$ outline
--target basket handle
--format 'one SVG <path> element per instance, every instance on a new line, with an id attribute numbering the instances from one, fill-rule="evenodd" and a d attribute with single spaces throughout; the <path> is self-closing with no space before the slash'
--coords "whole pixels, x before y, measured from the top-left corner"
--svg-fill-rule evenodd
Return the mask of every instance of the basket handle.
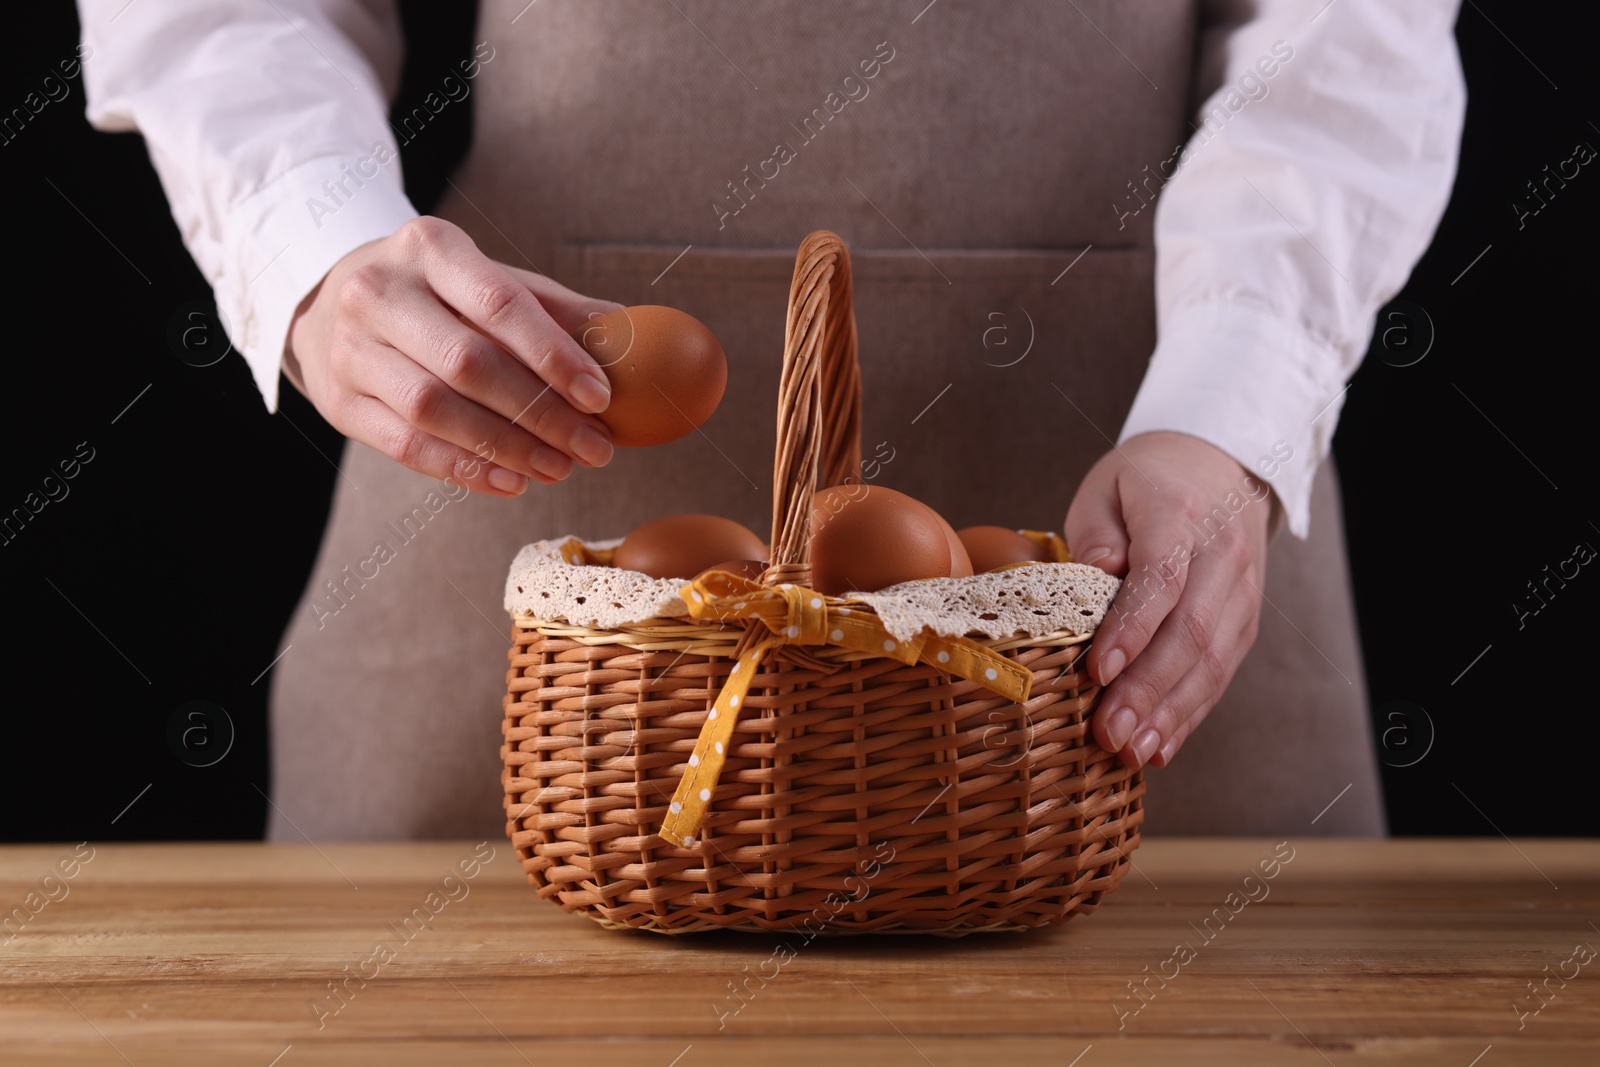
<path id="1" fill-rule="evenodd" d="M 807 235 L 798 250 L 789 300 L 777 419 L 770 582 L 778 578 L 809 583 L 809 518 L 816 488 L 842 484 L 860 471 L 860 432 L 861 392 L 849 251 L 843 240 L 832 231 L 820 230 Z"/>

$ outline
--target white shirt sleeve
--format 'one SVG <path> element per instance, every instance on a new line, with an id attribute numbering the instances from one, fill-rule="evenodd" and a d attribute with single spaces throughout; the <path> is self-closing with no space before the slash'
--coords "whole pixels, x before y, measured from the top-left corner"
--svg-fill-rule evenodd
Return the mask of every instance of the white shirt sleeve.
<path id="1" fill-rule="evenodd" d="M 393 0 L 165 0 L 131 4 L 126 0 L 78 0 L 85 48 L 84 75 L 89 120 L 98 130 L 142 132 L 185 244 L 209 282 L 233 343 L 245 357 L 270 411 L 275 409 L 282 361 L 294 309 L 339 259 L 362 243 L 388 235 L 417 213 L 404 194 L 395 137 L 387 122 L 387 105 L 398 85 L 403 43 Z"/>
<path id="2" fill-rule="evenodd" d="M 1166 180 L 1155 209 L 1157 345 L 1121 437 L 1162 429 L 1185 432 L 1214 443 L 1256 475 L 1268 475 L 1294 535 L 1307 535 L 1312 477 L 1329 450 L 1346 383 L 1366 352 L 1377 311 L 1399 290 L 1429 242 L 1450 196 L 1467 96 L 1452 31 L 1460 0 L 1223 0 L 1209 5 L 1223 19 L 1202 41 L 1201 85 L 1209 89 L 1183 155 L 1159 167 Z"/>

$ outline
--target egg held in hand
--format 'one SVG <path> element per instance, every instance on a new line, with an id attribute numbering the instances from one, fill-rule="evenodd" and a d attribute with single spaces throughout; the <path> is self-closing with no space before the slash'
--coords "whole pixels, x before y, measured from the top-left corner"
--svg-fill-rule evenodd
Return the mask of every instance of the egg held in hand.
<path id="1" fill-rule="evenodd" d="M 1051 555 L 1045 547 L 1013 530 L 991 525 L 969 527 L 958 531 L 958 537 L 966 548 L 974 573 L 982 573 L 1020 562 L 1051 562 Z"/>
<path id="2" fill-rule="evenodd" d="M 885 487 L 858 484 L 817 490 L 810 519 L 812 587 L 823 594 L 841 595 L 852 590 L 870 592 L 907 581 L 950 576 L 958 561 L 941 517 L 920 501 Z"/>
<path id="3" fill-rule="evenodd" d="M 676 308 L 641 304 L 591 318 L 579 334 L 580 343 L 601 367 L 611 386 L 611 403 L 599 414 L 617 446 L 638 447 L 667 443 L 694 431 L 712 415 L 724 394 L 727 377 L 726 356 L 718 339 L 702 322 Z"/>
<path id="4" fill-rule="evenodd" d="M 622 541 L 613 554 L 613 565 L 619 568 L 637 571 L 659 579 L 689 579 L 724 561 L 755 559 L 767 555 L 767 546 L 752 532 L 737 522 L 716 516 L 697 514 L 680 514 L 661 517 L 639 526 Z"/>

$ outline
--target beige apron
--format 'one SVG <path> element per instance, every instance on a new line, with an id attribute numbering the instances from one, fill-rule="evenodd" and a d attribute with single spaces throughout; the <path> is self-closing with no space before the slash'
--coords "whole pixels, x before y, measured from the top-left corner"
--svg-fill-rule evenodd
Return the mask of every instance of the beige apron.
<path id="1" fill-rule="evenodd" d="M 325 542 L 273 677 L 273 839 L 491 836 L 502 832 L 498 754 L 508 621 L 500 606 L 505 569 L 523 543 L 551 535 L 620 536 L 645 519 L 680 510 L 724 514 L 768 534 L 776 385 L 794 248 L 814 228 L 835 229 L 852 245 L 870 477 L 927 501 L 954 523 L 1058 528 L 1077 484 L 1119 430 L 1154 344 L 1152 212 L 1118 218 L 1125 187 L 1184 140 L 1197 30 L 1194 0 L 1035 0 L 890 4 L 592 0 L 484 0 L 479 37 L 494 50 L 475 77 L 475 143 L 440 214 L 463 226 L 493 258 L 543 271 L 579 291 L 629 304 L 671 304 L 702 318 L 723 341 L 731 363 L 726 397 L 703 431 L 661 448 L 619 451 L 612 465 L 512 500 L 464 498 L 354 442 L 347 449 Z M 1230 691 L 1170 768 L 1149 775 L 1150 833 L 1382 833 L 1383 821 L 1332 472 L 1318 478 L 1311 540 L 1273 543 L 1260 638 Z"/>

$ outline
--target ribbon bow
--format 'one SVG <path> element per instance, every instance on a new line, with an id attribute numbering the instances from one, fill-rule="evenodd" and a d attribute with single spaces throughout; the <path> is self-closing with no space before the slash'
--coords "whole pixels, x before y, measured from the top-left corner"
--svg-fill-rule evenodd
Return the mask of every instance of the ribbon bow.
<path id="1" fill-rule="evenodd" d="M 763 660 L 773 649 L 785 645 L 836 645 L 911 664 L 921 662 L 978 684 L 1018 703 L 1027 700 L 1032 680 L 1031 671 L 969 639 L 943 637 L 925 630 L 907 642 L 891 636 L 876 615 L 792 583 L 769 587 L 727 572 L 713 571 L 682 587 L 681 594 L 691 616 L 698 619 L 756 619 L 771 635 L 741 645 L 737 659 L 700 732 L 686 772 L 672 798 L 660 835 L 675 846 L 692 847 L 719 780 L 737 719 Z"/>

